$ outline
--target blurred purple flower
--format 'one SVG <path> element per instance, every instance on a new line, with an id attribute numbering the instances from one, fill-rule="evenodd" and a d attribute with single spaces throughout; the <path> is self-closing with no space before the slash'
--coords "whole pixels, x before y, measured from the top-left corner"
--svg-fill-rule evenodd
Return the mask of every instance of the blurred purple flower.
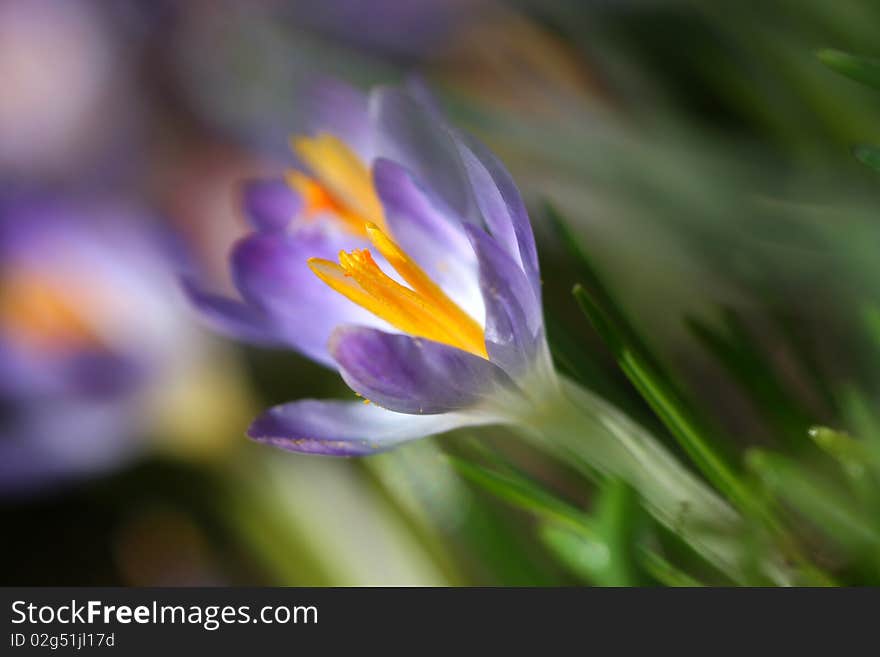
<path id="1" fill-rule="evenodd" d="M 139 107 L 127 65 L 133 49 L 131 38 L 122 49 L 119 26 L 111 21 L 101 3 L 84 0 L 3 0 L 0 4 L 0 145 L 0 172 L 7 178 L 38 180 L 91 179 L 105 180 L 137 164 L 130 156 L 139 125 Z"/>
<path id="2" fill-rule="evenodd" d="M 155 237 L 132 210 L 114 205 L 19 199 L 0 203 L 0 451 L 0 494 L 38 488 L 78 475 L 101 471 L 135 454 L 140 448 L 139 435 L 146 421 L 142 394 L 159 372 L 165 370 L 187 334 L 181 314 L 173 308 L 174 288 L 168 277 L 169 262 Z"/>
<path id="3" fill-rule="evenodd" d="M 377 0 L 367 3 L 356 0 L 301 0 L 289 8 L 298 22 L 320 32 L 352 44 L 391 55 L 429 58 L 440 54 L 469 21 L 477 20 L 481 13 L 494 4 L 489 0 L 410 0 L 404 3 L 397 0 Z"/>
<path id="4" fill-rule="evenodd" d="M 379 88 L 366 95 L 338 82 L 326 82 L 309 97 L 312 119 L 305 136 L 291 140 L 299 165 L 282 180 L 252 182 L 245 186 L 244 203 L 255 230 L 236 244 L 231 255 L 232 274 L 241 299 L 218 296 L 191 279 L 184 282 L 191 299 L 214 328 L 231 336 L 262 344 L 290 347 L 340 372 L 345 381 L 365 402 L 303 400 L 274 407 L 256 419 L 247 433 L 253 438 L 293 451 L 359 456 L 463 425 L 515 422 L 546 390 L 556 389 L 541 315 L 539 271 L 535 243 L 524 204 L 508 172 L 483 146 L 447 126 L 423 87 Z"/>

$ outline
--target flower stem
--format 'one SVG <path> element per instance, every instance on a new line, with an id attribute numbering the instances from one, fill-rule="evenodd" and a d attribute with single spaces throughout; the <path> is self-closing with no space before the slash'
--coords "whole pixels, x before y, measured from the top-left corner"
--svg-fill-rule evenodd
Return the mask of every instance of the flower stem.
<path id="1" fill-rule="evenodd" d="M 561 379 L 559 396 L 548 401 L 515 427 L 525 438 L 584 472 L 623 480 L 639 493 L 647 510 L 661 523 L 684 539 L 705 558 L 738 583 L 754 583 L 756 574 L 763 580 L 785 585 L 793 583 L 793 575 L 772 552 L 757 564 L 750 564 L 744 547 L 749 541 L 748 528 L 742 516 L 700 479 L 681 465 L 655 437 L 606 401 L 570 381 Z M 750 566 L 757 566 L 757 574 Z"/>

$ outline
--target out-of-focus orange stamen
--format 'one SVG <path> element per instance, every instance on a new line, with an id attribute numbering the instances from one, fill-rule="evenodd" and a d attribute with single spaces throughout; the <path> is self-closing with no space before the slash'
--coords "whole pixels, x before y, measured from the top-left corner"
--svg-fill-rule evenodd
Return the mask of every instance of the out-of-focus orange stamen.
<path id="1" fill-rule="evenodd" d="M 287 181 L 304 199 L 306 217 L 325 212 L 337 217 L 345 228 L 357 234 L 364 235 L 364 223 L 371 222 L 384 227 L 384 215 L 381 204 L 374 188 L 370 171 L 355 153 L 339 139 L 331 135 L 322 133 L 314 137 L 295 137 L 291 139 L 292 149 L 311 171 L 311 176 L 298 171 L 288 172 Z"/>
<path id="2" fill-rule="evenodd" d="M 11 273 L 4 276 L 0 286 L 0 328 L 16 342 L 41 350 L 48 350 L 98 344 L 99 339 L 70 299 L 59 286 L 34 274 Z"/>

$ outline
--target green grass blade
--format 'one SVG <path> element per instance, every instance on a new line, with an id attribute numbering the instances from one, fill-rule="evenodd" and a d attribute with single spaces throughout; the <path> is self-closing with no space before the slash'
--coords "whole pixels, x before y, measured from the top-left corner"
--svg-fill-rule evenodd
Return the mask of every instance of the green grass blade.
<path id="1" fill-rule="evenodd" d="M 580 273 L 587 285 L 576 285 L 573 293 L 578 304 L 614 355 L 621 370 L 706 479 L 748 517 L 777 537 L 783 537 L 786 531 L 767 502 L 748 488 L 729 460 L 714 431 L 691 404 L 686 403 L 677 386 L 632 327 L 624 312 L 615 302 L 597 271 L 560 214 L 547 203 L 546 212 L 548 219 L 580 264 Z"/>
<path id="2" fill-rule="evenodd" d="M 834 71 L 851 79 L 880 90 L 880 60 L 852 54 L 834 49 L 822 49 L 817 54 L 819 60 Z"/>
<path id="3" fill-rule="evenodd" d="M 564 567 L 580 578 L 600 586 L 628 586 L 633 584 L 627 579 L 621 580 L 610 566 L 612 561 L 612 551 L 607 543 L 553 523 L 546 523 L 541 526 L 539 535 L 545 546 Z"/>
<path id="4" fill-rule="evenodd" d="M 854 434 L 859 436 L 873 455 L 875 462 L 880 464 L 880 418 L 874 400 L 855 387 L 847 386 L 842 389 L 840 394 L 847 426 L 851 426 Z"/>
<path id="5" fill-rule="evenodd" d="M 599 525 L 599 532 L 607 541 L 611 554 L 605 576 L 617 586 L 633 586 L 639 583 L 640 577 L 635 552 L 645 517 L 645 513 L 634 490 L 624 482 L 617 480 L 611 480 L 604 485 L 596 504 L 595 518 Z"/>
<path id="6" fill-rule="evenodd" d="M 614 353 L 622 370 L 708 480 L 737 505 L 751 507 L 750 499 L 744 487 L 731 467 L 710 442 L 706 439 L 677 393 L 638 347 L 630 344 L 622 331 L 618 330 L 609 317 L 583 286 L 577 285 L 573 293 L 578 303 L 608 346 Z"/>
<path id="7" fill-rule="evenodd" d="M 587 387 L 594 389 L 600 389 L 617 403 L 625 403 L 622 387 L 603 371 L 601 367 L 584 350 L 580 349 L 576 339 L 570 329 L 554 318 L 551 314 L 547 314 L 545 319 L 551 351 L 557 369 Z"/>
<path id="8" fill-rule="evenodd" d="M 865 165 L 880 173 L 880 147 L 866 144 L 855 146 L 853 152 L 856 158 Z"/>
<path id="9" fill-rule="evenodd" d="M 724 310 L 723 317 L 727 334 L 723 335 L 697 318 L 686 318 L 686 324 L 693 335 L 715 358 L 738 384 L 740 388 L 778 435 L 792 448 L 802 449 L 809 444 L 805 434 L 810 424 L 808 414 L 801 404 L 790 395 L 775 369 L 762 354 L 762 349 L 749 333 L 737 313 L 729 308 Z"/>
<path id="10" fill-rule="evenodd" d="M 808 435 L 820 448 L 835 459 L 843 463 L 852 464 L 858 463 L 865 464 L 871 462 L 871 455 L 864 445 L 857 441 L 847 434 L 827 427 L 815 426 L 810 428 Z"/>
<path id="11" fill-rule="evenodd" d="M 670 564 L 652 548 L 639 544 L 639 536 L 644 526 L 644 512 L 634 491 L 622 482 L 610 481 L 605 484 L 597 502 L 595 515 L 590 515 L 542 489 L 528 478 L 513 472 L 499 472 L 456 457 L 449 457 L 454 468 L 465 478 L 486 491 L 542 520 L 540 536 L 545 546 L 569 571 L 589 582 L 604 586 L 622 586 L 643 583 L 639 573 L 643 572 L 661 584 L 675 586 L 693 586 L 699 583 Z"/>
<path id="12" fill-rule="evenodd" d="M 512 473 L 501 473 L 456 457 L 448 457 L 454 467 L 463 477 L 514 506 L 530 512 L 544 519 L 565 525 L 597 540 L 599 539 L 591 518 L 585 513 L 545 491 L 525 477 Z"/>
<path id="13" fill-rule="evenodd" d="M 607 307 L 613 307 L 617 310 L 612 298 L 594 267 L 581 246 L 576 236 L 571 230 L 567 222 L 556 208 L 546 200 L 543 205 L 543 213 L 549 225 L 553 227 L 554 231 L 561 241 L 577 262 L 580 277 L 584 282 L 603 302 Z"/>
<path id="14" fill-rule="evenodd" d="M 863 321 L 868 335 L 878 348 L 880 348 L 880 307 L 873 304 L 867 304 L 862 311 Z"/>
<path id="15" fill-rule="evenodd" d="M 588 290 L 592 297 L 596 299 L 601 307 L 620 332 L 624 333 L 628 343 L 637 346 L 645 359 L 649 360 L 654 368 L 659 371 L 659 364 L 654 361 L 650 351 L 634 329 L 625 312 L 615 300 L 588 256 L 581 246 L 579 241 L 562 216 L 549 201 L 544 203 L 544 213 L 549 223 L 576 262 L 581 285 Z"/>
<path id="16" fill-rule="evenodd" d="M 880 489 L 876 484 L 876 479 L 871 476 L 871 468 L 880 470 L 877 454 L 872 452 L 869 445 L 842 432 L 827 427 L 815 426 L 809 429 L 809 436 L 820 449 L 837 462 L 842 471 L 846 475 L 849 485 L 859 498 L 862 504 L 876 508 L 880 508 Z"/>
<path id="17" fill-rule="evenodd" d="M 861 513 L 851 499 L 840 490 L 816 477 L 795 462 L 781 455 L 756 449 L 749 453 L 747 461 L 750 468 L 770 492 L 798 510 L 818 528 L 823 530 L 828 537 L 848 547 L 856 549 L 867 548 L 875 550 L 880 546 L 880 529 Z"/>
<path id="18" fill-rule="evenodd" d="M 640 564 L 645 571 L 654 579 L 665 586 L 670 587 L 702 587 L 703 584 L 691 576 L 677 568 L 655 551 L 643 549 L 639 551 Z"/>
<path id="19" fill-rule="evenodd" d="M 615 356 L 623 372 L 703 473 L 713 484 L 733 501 L 741 503 L 746 499 L 737 477 L 722 455 L 720 446 L 711 442 L 686 404 L 667 375 L 633 328 L 626 315 L 615 301 L 577 239 L 560 213 L 549 203 L 545 203 L 544 212 L 548 220 L 578 263 L 580 275 L 585 283 L 576 286 L 573 293 L 580 307 Z"/>

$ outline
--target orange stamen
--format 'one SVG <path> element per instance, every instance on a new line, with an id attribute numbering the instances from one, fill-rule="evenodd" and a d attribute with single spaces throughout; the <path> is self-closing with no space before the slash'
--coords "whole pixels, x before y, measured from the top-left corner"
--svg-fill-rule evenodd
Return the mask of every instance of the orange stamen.
<path id="1" fill-rule="evenodd" d="M 99 339 L 68 297 L 58 286 L 35 275 L 21 274 L 6 275 L 0 290 L 0 326 L 18 342 L 42 350 L 98 343 Z"/>
<path id="2" fill-rule="evenodd" d="M 370 171 L 357 156 L 340 139 L 328 134 L 320 134 L 315 137 L 296 137 L 291 139 L 291 146 L 313 175 L 309 176 L 297 171 L 288 172 L 287 182 L 305 199 L 307 217 L 320 212 L 328 212 L 340 219 L 346 228 L 359 235 L 364 235 L 364 223 L 368 221 L 384 227 L 384 215 L 382 207 L 373 185 Z"/>
<path id="3" fill-rule="evenodd" d="M 401 276 L 412 288 L 399 284 L 384 273 L 375 262 L 368 250 L 339 253 L 339 264 L 316 258 L 309 259 L 309 265 L 315 274 L 330 287 L 395 327 L 407 333 L 444 343 L 483 357 L 488 358 L 482 327 L 443 292 L 439 286 L 395 243 L 374 224 L 367 224 L 364 229 L 377 248 Z"/>

